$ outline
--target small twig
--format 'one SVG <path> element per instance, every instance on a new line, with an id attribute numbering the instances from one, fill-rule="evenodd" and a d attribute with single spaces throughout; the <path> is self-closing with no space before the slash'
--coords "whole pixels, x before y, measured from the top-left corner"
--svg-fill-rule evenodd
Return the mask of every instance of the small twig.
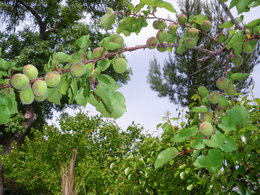
<path id="1" fill-rule="evenodd" d="M 242 30 L 244 29 L 239 25 L 239 24 L 232 14 L 228 8 L 225 3 L 223 3 L 219 0 L 219 2 L 225 12 L 234 24 L 237 29 Z"/>
<path id="2" fill-rule="evenodd" d="M 181 155 L 195 150 L 193 147 L 192 149 L 185 151 L 179 153 L 179 155 Z"/>

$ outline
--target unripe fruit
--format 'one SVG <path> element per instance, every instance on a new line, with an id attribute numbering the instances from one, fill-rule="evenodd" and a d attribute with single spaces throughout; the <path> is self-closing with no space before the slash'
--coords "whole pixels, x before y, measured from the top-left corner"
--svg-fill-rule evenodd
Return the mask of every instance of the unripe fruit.
<path id="1" fill-rule="evenodd" d="M 61 77 L 59 73 L 55 71 L 54 71 L 47 73 L 45 76 L 45 81 L 48 87 L 54 87 L 58 86 L 61 80 Z"/>
<path id="2" fill-rule="evenodd" d="M 191 37 L 195 37 L 199 34 L 199 30 L 195 28 L 190 28 L 188 31 L 189 36 Z"/>
<path id="3" fill-rule="evenodd" d="M 201 123 L 199 127 L 200 131 L 203 135 L 208 136 L 212 135 L 213 129 L 213 125 L 212 127 L 211 123 L 207 122 L 202 122 L 204 123 Z"/>
<path id="4" fill-rule="evenodd" d="M 46 100 L 47 96 L 47 92 L 45 95 L 41 96 L 35 96 L 35 100 L 38 102 L 44 102 L 42 101 Z"/>
<path id="5" fill-rule="evenodd" d="M 29 65 L 25 65 L 23 68 L 23 72 L 30 80 L 32 79 L 36 79 L 38 75 L 38 71 L 36 67 L 34 65 L 28 64 Z"/>
<path id="6" fill-rule="evenodd" d="M 165 21 L 157 20 L 156 19 L 153 23 L 154 30 L 155 29 L 165 29 L 166 28 L 166 24 Z"/>
<path id="7" fill-rule="evenodd" d="M 199 95 L 202 97 L 204 97 L 208 95 L 209 94 L 208 89 L 204 86 L 200 86 L 198 89 Z"/>
<path id="8" fill-rule="evenodd" d="M 172 25 L 168 26 L 168 33 L 172 34 L 176 33 L 176 32 L 178 28 L 179 27 L 175 24 L 170 24 Z"/>
<path id="9" fill-rule="evenodd" d="M 224 96 L 220 96 L 219 100 L 219 104 L 218 105 L 223 108 L 227 107 L 228 105 L 228 101 Z"/>
<path id="10" fill-rule="evenodd" d="M 167 47 L 163 47 L 160 43 L 157 47 L 157 50 L 160 52 L 164 52 L 168 50 L 168 48 Z"/>
<path id="11" fill-rule="evenodd" d="M 186 38 L 184 42 L 185 47 L 190 49 L 196 46 L 197 42 L 196 43 L 196 39 L 192 38 L 188 37 L 190 38 Z"/>
<path id="12" fill-rule="evenodd" d="M 187 22 L 187 18 L 186 15 L 182 14 L 179 14 L 178 17 L 178 22 L 181 24 L 185 24 Z"/>
<path id="13" fill-rule="evenodd" d="M 41 80 L 37 80 L 33 83 L 32 88 L 33 92 L 35 96 L 44 96 L 47 92 L 47 85 L 45 81 Z"/>
<path id="14" fill-rule="evenodd" d="M 201 113 L 200 116 L 200 121 L 203 122 L 212 122 L 213 118 L 212 120 L 213 116 L 211 112 L 204 112 L 206 113 Z"/>
<path id="15" fill-rule="evenodd" d="M 103 47 L 98 47 L 94 49 L 92 53 L 92 56 L 93 58 L 97 58 L 103 55 L 105 50 L 104 49 Z"/>
<path id="16" fill-rule="evenodd" d="M 233 64 L 237 66 L 239 66 L 243 64 L 243 58 L 239 55 L 234 55 L 231 60 L 232 60 Z"/>
<path id="17" fill-rule="evenodd" d="M 208 96 L 208 101 L 212 104 L 217 104 L 219 101 L 219 93 L 216 91 L 211 92 Z"/>
<path id="18" fill-rule="evenodd" d="M 120 74 L 121 74 L 125 72 L 127 68 L 127 62 L 125 58 L 117 58 L 114 63 L 113 66 L 113 67 L 115 71 L 116 72 Z"/>
<path id="19" fill-rule="evenodd" d="M 224 77 L 219 78 L 216 82 L 216 86 L 220 89 L 224 89 L 223 90 L 227 88 L 228 86 L 228 80 Z"/>
<path id="20" fill-rule="evenodd" d="M 151 37 L 147 39 L 146 44 L 149 49 L 153 49 L 157 46 L 158 42 L 158 39 L 154 37 Z"/>
<path id="21" fill-rule="evenodd" d="M 236 88 L 234 85 L 230 84 L 229 85 L 225 90 L 225 92 L 228 96 L 232 97 L 237 93 Z"/>
<path id="22" fill-rule="evenodd" d="M 19 73 L 12 76 L 14 77 L 11 78 L 11 82 L 12 86 L 16 89 L 23 89 L 27 87 L 28 87 L 29 83 L 29 78 L 24 74 Z"/>
<path id="23" fill-rule="evenodd" d="M 209 31 L 211 28 L 211 22 L 209 20 L 205 20 L 201 25 L 201 29 L 205 31 Z"/>
<path id="24" fill-rule="evenodd" d="M 20 91 L 19 96 L 22 103 L 27 105 L 30 104 L 34 101 L 34 95 L 32 90 L 31 87 L 27 87 L 29 88 L 26 88 Z"/>
<path id="25" fill-rule="evenodd" d="M 83 76 L 86 72 L 87 68 L 86 70 L 86 65 L 82 64 L 84 63 L 79 62 L 77 63 L 76 63 L 73 65 L 72 66 L 70 71 L 71 75 L 75 77 L 79 77 Z"/>
<path id="26" fill-rule="evenodd" d="M 225 35 L 221 33 L 217 35 L 217 40 L 220 42 L 224 42 L 226 39 L 227 38 L 226 35 Z"/>
<path id="27" fill-rule="evenodd" d="M 164 43 L 162 42 L 166 41 L 168 34 L 165 30 L 159 30 L 156 35 L 156 37 L 160 43 Z"/>

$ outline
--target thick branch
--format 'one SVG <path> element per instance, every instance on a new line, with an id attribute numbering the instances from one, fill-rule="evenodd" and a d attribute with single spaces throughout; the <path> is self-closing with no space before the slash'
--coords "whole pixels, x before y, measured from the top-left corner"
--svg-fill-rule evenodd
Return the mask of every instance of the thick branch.
<path id="1" fill-rule="evenodd" d="M 42 20 L 42 19 L 35 9 L 34 9 L 29 5 L 25 2 L 21 0 L 17 0 L 17 2 L 18 2 L 24 6 L 35 18 L 38 24 L 39 24 L 40 30 L 40 38 L 44 40 L 45 40 L 46 36 L 46 32 L 45 34 L 46 29 L 46 25 Z"/>
<path id="2" fill-rule="evenodd" d="M 12 145 L 14 142 L 15 140 L 19 145 L 23 139 L 35 120 L 37 119 L 37 117 L 36 113 L 35 113 L 32 105 L 27 105 L 26 107 L 26 111 L 24 115 L 24 128 L 23 132 L 15 133 L 11 138 L 8 143 L 4 146 L 4 154 L 8 154 L 11 150 L 12 149 Z"/>
<path id="3" fill-rule="evenodd" d="M 243 29 L 239 24 L 238 21 L 236 21 L 234 17 L 228 8 L 225 3 L 223 3 L 219 0 L 219 2 L 225 12 L 231 20 L 235 25 L 236 28 L 240 30 L 244 30 Z"/>
<path id="4" fill-rule="evenodd" d="M 25 2 L 21 0 L 17 0 L 17 2 L 18 2 L 24 6 L 27 10 L 31 12 L 31 13 L 36 19 L 39 24 L 39 25 L 43 24 L 43 22 L 40 16 L 35 9 L 34 9 L 26 3 Z"/>

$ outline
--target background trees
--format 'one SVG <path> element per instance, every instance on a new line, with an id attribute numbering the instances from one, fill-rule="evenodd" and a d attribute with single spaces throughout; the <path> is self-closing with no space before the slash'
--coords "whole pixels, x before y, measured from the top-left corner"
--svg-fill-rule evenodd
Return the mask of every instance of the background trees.
<path id="1" fill-rule="evenodd" d="M 169 58 L 165 61 L 163 65 L 160 65 L 156 59 L 152 60 L 150 63 L 149 73 L 147 77 L 148 81 L 152 90 L 156 91 L 160 97 L 168 97 L 171 102 L 185 106 L 189 105 L 192 101 L 191 97 L 200 85 L 208 86 L 208 89 L 215 90 L 216 88 L 214 81 L 223 75 L 223 66 L 225 66 L 227 71 L 236 71 L 248 73 L 251 73 L 255 65 L 259 63 L 259 48 L 252 54 L 242 54 L 244 61 L 240 67 L 234 66 L 230 63 L 230 53 L 225 53 L 215 58 L 204 61 L 199 61 L 205 56 L 199 50 L 189 50 L 183 53 L 178 53 L 169 54 Z M 228 33 L 226 29 L 218 27 L 229 19 L 227 17 L 217 0 L 209 1 L 185 0 L 178 1 L 181 12 L 185 14 L 188 18 L 194 15 L 203 14 L 207 16 L 212 23 L 212 27 L 210 31 L 211 36 L 216 37 L 220 34 L 225 34 L 226 37 Z M 203 45 L 206 49 L 213 50 L 220 48 L 220 45 L 207 37 L 206 35 L 201 33 L 199 36 L 198 45 Z M 245 93 L 247 87 L 252 84 L 252 78 L 248 78 L 246 82 L 241 83 L 238 87 L 239 91 L 244 91 Z M 185 28 L 179 28 L 177 32 L 179 36 L 185 32 Z M 237 18 L 237 20 L 241 20 L 241 18 Z"/>

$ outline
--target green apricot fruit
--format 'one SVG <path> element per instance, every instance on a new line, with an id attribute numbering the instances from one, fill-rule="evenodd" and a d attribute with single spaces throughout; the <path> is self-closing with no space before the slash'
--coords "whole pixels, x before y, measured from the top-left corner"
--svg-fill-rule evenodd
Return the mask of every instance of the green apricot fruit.
<path id="1" fill-rule="evenodd" d="M 203 135 L 208 136 L 212 135 L 213 129 L 213 125 L 212 127 L 211 123 L 207 122 L 202 122 L 204 123 L 201 123 L 199 127 L 200 131 Z"/>
<path id="2" fill-rule="evenodd" d="M 162 42 L 166 41 L 168 34 L 165 30 L 159 30 L 156 35 L 156 37 L 160 43 L 164 43 Z"/>
<path id="3" fill-rule="evenodd" d="M 113 66 L 113 70 L 114 68 L 115 72 L 121 74 L 125 72 L 127 68 L 127 62 L 125 58 L 117 58 L 114 63 Z"/>
<path id="4" fill-rule="evenodd" d="M 228 79 L 224 77 L 219 78 L 216 82 L 216 85 L 218 88 L 223 90 L 227 88 L 228 86 Z"/>
<path id="5" fill-rule="evenodd" d="M 166 28 L 166 24 L 165 21 L 159 20 L 155 20 L 153 23 L 154 30 L 155 29 L 165 29 Z"/>
<path id="6" fill-rule="evenodd" d="M 195 28 L 190 28 L 188 31 L 188 33 L 190 37 L 194 37 L 198 36 L 199 32 L 199 30 Z"/>
<path id="7" fill-rule="evenodd" d="M 33 92 L 35 96 L 44 96 L 47 92 L 47 85 L 45 81 L 41 80 L 37 80 L 33 83 L 32 88 Z"/>
<path id="8" fill-rule="evenodd" d="M 83 76 L 86 72 L 87 71 L 86 66 L 86 65 L 80 62 L 77 63 L 74 64 L 74 66 L 73 64 L 70 71 L 71 75 L 75 77 L 79 77 Z"/>
<path id="9" fill-rule="evenodd" d="M 184 43 L 185 47 L 190 49 L 196 46 L 197 42 L 196 39 L 189 37 L 185 39 Z"/>
<path id="10" fill-rule="evenodd" d="M 59 73 L 55 71 L 54 71 L 47 73 L 45 76 L 45 81 L 48 87 L 54 87 L 58 86 L 61 80 L 61 77 Z"/>
<path id="11" fill-rule="evenodd" d="M 238 55 L 234 55 L 231 60 L 232 61 L 234 65 L 239 66 L 243 64 L 243 60 L 242 56 Z"/>
<path id="12" fill-rule="evenodd" d="M 229 104 L 228 105 L 228 100 L 226 99 L 227 98 L 221 95 L 219 99 L 219 101 L 218 105 L 223 108 L 227 107 Z"/>
<path id="13" fill-rule="evenodd" d="M 32 79 L 36 79 L 38 75 L 38 71 L 36 67 L 34 65 L 30 64 L 26 65 L 23 67 L 23 72 L 30 80 Z"/>
<path id="14" fill-rule="evenodd" d="M 209 94 L 208 89 L 204 86 L 200 86 L 198 89 L 199 94 L 201 97 L 205 97 Z"/>
<path id="15" fill-rule="evenodd" d="M 97 58 L 103 55 L 105 50 L 104 49 L 103 47 L 98 47 L 94 49 L 92 53 L 92 56 L 93 58 Z"/>
<path id="16" fill-rule="evenodd" d="M 201 29 L 205 31 L 209 31 L 211 28 L 211 22 L 209 20 L 205 20 L 201 25 Z"/>
<path id="17" fill-rule="evenodd" d="M 25 88 L 28 87 L 29 83 L 29 78 L 24 74 L 19 73 L 14 75 L 13 76 L 11 79 L 11 85 L 16 89 L 20 90 Z"/>
<path id="18" fill-rule="evenodd" d="M 212 122 L 213 120 L 213 116 L 211 112 L 203 112 L 205 113 L 201 113 L 200 116 L 200 121 L 203 122 Z"/>
<path id="19" fill-rule="evenodd" d="M 219 101 L 219 93 L 216 91 L 211 92 L 208 96 L 208 101 L 212 104 L 217 104 Z"/>
<path id="20" fill-rule="evenodd" d="M 42 101 L 46 100 L 47 96 L 47 92 L 45 95 L 41 96 L 35 96 L 35 100 L 38 102 L 44 102 Z"/>
<path id="21" fill-rule="evenodd" d="M 22 103 L 27 105 L 32 103 L 34 100 L 34 95 L 31 87 L 27 87 L 29 88 L 22 89 L 19 94 L 20 99 Z"/>
<path id="22" fill-rule="evenodd" d="M 229 84 L 227 88 L 226 87 L 225 92 L 228 96 L 233 97 L 237 92 L 236 87 L 234 85 L 230 84 Z"/>
<path id="23" fill-rule="evenodd" d="M 227 38 L 226 35 L 225 35 L 221 33 L 217 35 L 217 40 L 220 42 L 224 42 L 226 39 Z"/>
<path id="24" fill-rule="evenodd" d="M 168 33 L 172 34 L 176 33 L 176 32 L 178 28 L 179 27 L 175 24 L 170 24 L 172 25 L 168 26 Z"/>
<path id="25" fill-rule="evenodd" d="M 154 49 L 157 45 L 159 43 L 158 39 L 154 37 L 151 37 L 147 39 L 146 44 L 149 49 Z"/>
<path id="26" fill-rule="evenodd" d="M 158 45 L 157 46 L 157 50 L 160 52 L 164 52 L 168 50 L 168 47 L 164 47 L 164 46 L 160 44 Z"/>
<path id="27" fill-rule="evenodd" d="M 185 24 L 187 21 L 187 16 L 183 14 L 179 14 L 177 18 L 179 23 L 181 24 Z"/>

